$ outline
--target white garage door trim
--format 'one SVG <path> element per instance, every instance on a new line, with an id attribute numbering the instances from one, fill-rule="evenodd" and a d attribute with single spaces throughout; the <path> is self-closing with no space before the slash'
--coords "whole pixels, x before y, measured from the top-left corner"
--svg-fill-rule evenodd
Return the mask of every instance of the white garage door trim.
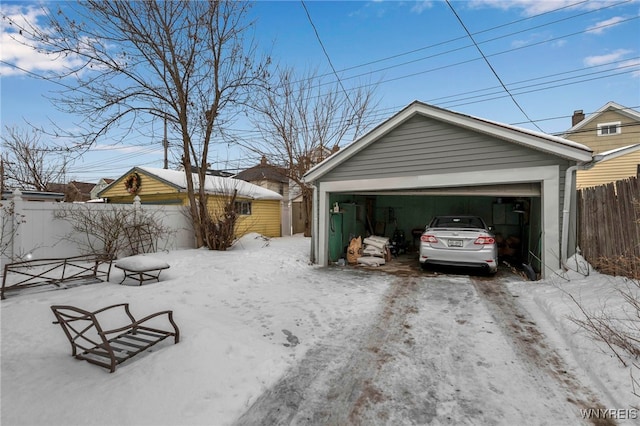
<path id="1" fill-rule="evenodd" d="M 552 272 L 560 267 L 558 254 L 560 249 L 560 225 L 559 210 L 560 170 L 559 166 L 543 166 L 526 168 L 493 170 L 474 172 L 460 172 L 444 174 L 401 177 L 384 177 L 373 179 L 351 180 L 321 182 L 315 189 L 314 195 L 317 208 L 314 212 L 314 226 L 313 235 L 318 237 L 313 240 L 316 262 L 321 265 L 328 265 L 328 253 L 329 197 L 331 193 L 342 192 L 407 190 L 423 188 L 442 188 L 458 186 L 524 183 L 540 183 L 542 206 L 542 263 L 544 267 L 542 272 L 543 278 L 548 271 Z"/>
<path id="2" fill-rule="evenodd" d="M 398 190 L 372 191 L 350 191 L 349 194 L 367 196 L 399 196 L 403 195 L 412 196 L 477 196 L 504 197 L 541 197 L 541 191 L 539 182 L 530 183 L 510 184 L 480 185 L 439 188 L 404 189 Z"/>

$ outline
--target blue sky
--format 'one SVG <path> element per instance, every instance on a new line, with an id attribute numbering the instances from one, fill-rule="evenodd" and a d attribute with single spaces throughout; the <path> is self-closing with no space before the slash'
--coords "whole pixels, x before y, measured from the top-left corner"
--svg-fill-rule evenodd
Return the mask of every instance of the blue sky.
<path id="1" fill-rule="evenodd" d="M 275 61 L 301 70 L 315 68 L 322 74 L 333 73 L 320 41 L 346 89 L 371 82 L 379 82 L 376 93 L 380 103 L 372 114 L 379 123 L 416 99 L 459 112 L 549 133 L 558 133 L 570 128 L 572 111 L 580 109 L 589 114 L 610 101 L 638 110 L 640 106 L 640 1 L 469 0 L 451 2 L 456 15 L 445 1 L 346 1 L 342 2 L 308 1 L 304 3 L 311 19 L 300 1 L 257 2 L 250 13 L 256 20 L 255 39 L 265 51 L 270 51 Z M 60 115 L 45 97 L 57 88 L 54 84 L 41 81 L 17 69 L 14 65 L 35 74 L 42 74 L 59 65 L 11 44 L 3 21 L 0 76 L 2 132 L 6 126 L 26 127 L 26 122 L 44 125 L 51 119 L 64 126 L 71 126 L 79 118 Z M 159 140 L 137 138 L 115 147 L 106 140 L 80 158 L 68 158 L 67 178 L 91 182 L 103 177 L 116 178 L 135 165 L 162 167 L 163 156 Z M 260 160 L 221 144 L 210 157 L 213 166 L 222 169 L 249 167 Z M 3 2 L 0 6 L 3 12 L 29 14 L 27 2 Z"/>

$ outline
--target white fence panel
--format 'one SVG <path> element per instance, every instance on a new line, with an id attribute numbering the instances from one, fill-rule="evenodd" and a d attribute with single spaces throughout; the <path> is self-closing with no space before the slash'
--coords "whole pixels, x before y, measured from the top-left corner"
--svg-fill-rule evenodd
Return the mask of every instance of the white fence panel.
<path id="1" fill-rule="evenodd" d="M 180 206 L 103 204 L 97 203 L 75 204 L 67 204 L 48 202 L 25 201 L 20 197 L 20 193 L 16 192 L 11 200 L 4 200 L 3 204 L 7 205 L 13 201 L 14 205 L 14 212 L 13 217 L 5 217 L 6 209 L 1 209 L 3 228 L 3 245 L 9 237 L 11 242 L 4 250 L 0 259 L 3 264 L 12 260 L 23 259 L 28 255 L 34 259 L 68 257 L 84 254 L 78 244 L 73 242 L 86 237 L 74 231 L 71 223 L 67 220 L 56 218 L 55 213 L 63 208 L 82 208 L 98 211 L 102 209 L 129 208 L 138 208 L 147 213 L 153 213 L 154 217 L 166 228 L 171 231 L 157 243 L 157 249 L 162 251 L 195 248 L 195 243 L 193 229 L 184 206 Z"/>

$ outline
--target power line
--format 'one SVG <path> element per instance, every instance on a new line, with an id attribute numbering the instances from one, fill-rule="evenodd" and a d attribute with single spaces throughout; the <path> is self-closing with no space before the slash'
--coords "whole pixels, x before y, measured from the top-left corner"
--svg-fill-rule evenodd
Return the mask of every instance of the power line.
<path id="1" fill-rule="evenodd" d="M 617 73 L 594 78 L 575 80 L 585 76 L 579 76 L 558 80 L 564 83 L 551 86 L 549 85 L 554 82 L 547 82 L 515 88 L 512 87 L 513 85 L 523 83 L 523 82 L 512 83 L 507 85 L 510 89 L 505 92 L 510 94 L 508 96 L 519 95 L 525 93 L 531 93 L 553 89 L 551 88 L 564 87 L 573 84 L 577 84 L 589 81 L 597 80 L 606 78 L 610 78 L 616 75 L 620 75 L 624 73 Z M 493 99 L 497 99 L 499 97 L 487 97 L 493 94 L 488 94 L 469 97 L 469 95 L 479 91 L 470 91 L 472 92 L 467 92 L 456 95 L 451 95 L 447 97 L 454 97 L 454 99 L 443 103 L 455 103 L 457 102 L 456 106 L 460 106 L 467 105 L 480 102 L 485 102 Z M 307 14 L 308 19 L 313 27 L 319 42 L 322 47 L 325 54 L 330 64 L 334 74 L 338 80 L 340 84 L 342 89 L 347 97 L 348 99 L 348 91 L 345 89 L 343 81 L 344 79 L 339 78 L 338 73 L 334 67 L 324 46 L 321 40 L 304 2 L 303 1 L 303 6 Z M 527 48 L 544 43 L 548 43 L 558 39 L 559 37 L 550 40 L 546 40 L 542 42 L 531 44 L 513 49 L 511 49 L 489 55 L 484 58 L 495 56 L 512 52 L 516 50 L 521 49 Z M 401 106 L 396 108 L 392 108 L 382 109 L 372 111 L 372 115 L 377 116 L 381 116 L 387 112 L 387 111 L 391 111 L 395 112 L 406 105 Z M 425 70 L 421 72 L 395 78 L 384 81 L 383 83 L 387 83 L 393 81 L 395 81 L 402 78 L 406 78 L 417 75 L 423 75 L 434 70 Z M 513 35 L 510 34 L 506 36 L 497 37 L 493 39 L 477 43 L 482 44 L 491 41 L 507 37 Z M 588 29 L 590 30 L 586 30 L 569 34 L 568 36 L 580 34 L 585 33 L 593 29 Z M 527 115 L 527 119 L 529 119 L 528 123 L 533 124 L 536 122 L 545 121 L 546 120 L 531 120 Z M 471 61 L 466 61 L 461 63 L 451 64 L 444 66 L 447 67 L 454 66 L 469 62 Z M 523 81 L 526 82 L 542 79 L 547 77 L 539 77 L 534 79 Z M 490 31 L 493 29 L 490 29 L 477 32 L 473 34 L 478 34 Z M 638 18 L 637 16 L 626 20 L 622 22 L 627 22 Z M 32 75 L 36 76 L 38 75 L 26 70 L 22 70 Z M 512 23 L 508 23 L 494 28 L 498 28 L 506 26 Z M 606 70 L 605 71 L 601 71 L 598 73 L 606 73 L 614 70 Z M 456 50 L 450 50 L 448 51 L 441 54 L 451 53 Z M 522 90 L 527 88 L 531 88 L 532 90 L 522 92 Z M 501 84 L 503 86 L 494 86 L 497 87 L 501 87 L 506 86 L 502 81 Z M 464 36 L 453 40 L 457 40 L 465 38 Z M 560 75 L 568 74 L 570 72 L 557 74 Z M 52 80 L 48 80 L 55 83 L 59 82 Z M 564 18 L 564 20 L 574 18 L 573 17 L 569 18 Z M 483 90 L 489 90 L 493 88 L 489 88 L 487 89 L 480 89 Z M 618 5 L 627 2 L 622 2 L 615 5 Z M 348 69 L 352 69 L 359 66 L 355 66 Z M 438 98 L 437 101 L 442 100 L 442 98 Z M 605 25 L 601 25 L 602 28 L 606 27 Z M 554 21 L 553 23 L 556 23 L 560 21 Z M 39 77 L 45 79 L 45 77 L 38 76 Z M 368 65 L 366 64 L 362 64 L 361 66 Z M 515 21 L 513 22 L 518 22 L 523 20 Z M 473 59 L 473 61 L 477 60 L 481 59 Z M 629 72 L 633 72 L 633 69 L 629 71 Z M 395 58 L 399 55 L 394 55 Z M 568 37 L 566 35 L 561 37 Z M 3 64 L 7 62 L 2 61 Z M 579 4 L 578 2 L 573 5 Z M 544 25 L 550 25 L 551 23 Z M 6 64 L 12 66 L 12 64 Z M 379 71 L 373 71 L 378 73 Z M 348 78 L 354 78 L 353 76 Z M 541 88 L 540 86 L 546 86 Z M 530 30 L 531 28 L 526 29 Z M 537 26 L 536 28 L 541 26 Z M 366 85 L 365 87 L 370 85 Z"/>
<path id="2" fill-rule="evenodd" d="M 389 79 L 378 82 L 377 84 L 382 84 L 387 83 L 420 75 L 444 69 L 450 67 L 462 65 L 471 62 L 475 61 L 480 59 L 473 59 L 471 60 L 463 61 L 451 64 L 447 64 L 440 67 L 433 68 L 414 73 L 403 75 Z M 522 49 L 528 48 L 533 46 L 554 41 L 558 39 L 583 33 L 593 30 L 593 27 L 592 29 L 575 32 L 571 34 L 565 35 L 548 40 L 519 47 L 495 53 L 487 56 L 490 57 L 504 54 L 512 52 L 517 50 Z M 480 31 L 473 34 L 478 34 L 490 31 L 493 29 L 503 27 L 509 25 L 513 23 L 507 23 L 485 30 Z M 571 5 L 556 9 L 536 16 L 541 16 L 545 14 L 580 4 L 582 2 L 578 2 Z M 628 0 L 610 5 L 597 9 L 597 10 L 601 10 L 610 7 L 617 6 L 626 3 L 630 0 Z M 20 69 L 30 74 L 39 78 L 45 79 L 46 78 L 16 66 L 16 68 Z M 584 13 L 560 20 L 551 22 L 556 23 L 563 20 L 570 19 L 576 16 L 580 16 L 586 13 L 590 13 L 593 11 L 589 11 Z M 355 90 L 371 86 L 371 84 L 366 84 L 350 90 Z M 342 90 L 348 93 L 345 89 L 343 81 L 345 79 L 339 79 Z M 444 55 L 459 49 L 451 50 L 441 53 L 435 56 Z M 488 41 L 491 41 L 506 37 L 515 34 L 512 33 L 505 36 L 498 37 Z M 597 28 L 603 28 L 607 26 L 614 25 L 609 23 L 608 25 L 602 25 Z M 350 79 L 367 74 L 361 74 L 361 75 L 349 77 L 346 79 Z M 369 73 L 369 75 L 375 72 L 379 72 L 382 70 L 375 70 Z M 524 19 L 512 22 L 520 22 L 530 18 L 526 18 Z M 637 19 L 637 16 L 627 20 Z M 9 64 L 3 61 L 6 65 L 14 66 L 11 64 Z M 467 105 L 467 103 L 464 103 L 457 106 Z M 422 58 L 419 60 L 424 60 L 430 57 Z M 324 46 L 319 38 L 319 40 L 324 49 Z M 69 88 L 69 86 L 63 85 L 64 87 Z M 541 26 L 537 26 L 533 28 L 537 28 Z M 330 62 L 330 58 L 326 55 Z M 559 87 L 558 85 L 553 87 Z M 313 26 L 313 22 L 311 21 L 311 22 Z M 620 22 L 615 23 L 619 24 Z M 530 30 L 531 28 L 526 29 Z M 401 64 L 396 66 L 403 65 Z M 461 38 L 457 38 L 456 40 Z M 306 5 L 305 8 L 306 11 Z M 317 36 L 317 30 L 316 33 Z M 335 74 L 335 68 L 334 71 Z"/>
<path id="3" fill-rule="evenodd" d="M 543 89 L 538 89 L 522 91 L 518 91 L 514 94 L 519 95 L 540 92 L 540 91 L 554 89 L 552 88 L 565 87 L 571 85 L 583 83 L 621 75 L 626 74 L 640 70 L 640 66 L 636 66 L 637 70 L 628 71 L 624 71 L 607 75 L 602 77 L 585 78 L 581 80 L 544 87 Z M 499 96 L 488 98 L 484 98 L 478 101 L 466 102 L 454 104 L 454 106 L 461 106 L 468 105 L 481 102 L 486 102 L 491 100 L 498 99 L 505 97 L 506 96 Z M 454 101 L 443 103 L 448 104 L 454 103 Z"/>
<path id="4" fill-rule="evenodd" d="M 561 76 L 572 74 L 605 66 L 633 61 L 640 61 L 640 56 L 622 60 L 618 60 L 603 64 L 550 74 L 543 76 L 508 83 L 509 87 L 518 85 L 519 87 L 510 90 L 520 90 L 526 88 L 544 85 L 560 81 L 565 81 L 585 76 L 606 73 L 615 70 L 640 67 L 640 62 L 629 65 L 622 65 L 616 68 L 595 71 L 577 76 L 564 78 L 560 78 Z M 429 102 L 435 102 L 441 100 L 463 96 L 467 96 L 476 93 L 480 93 L 499 88 L 500 86 L 489 87 L 445 96 L 433 99 Z M 533 84 L 524 84 L 547 79 L 554 78 L 554 80 Z M 627 71 L 634 72 L 634 69 Z M 568 85 L 573 83 L 566 83 Z M 601 77 L 606 78 L 607 76 Z"/>
<path id="5" fill-rule="evenodd" d="M 449 7 L 454 14 L 461 25 L 470 38 L 488 66 L 494 75 L 498 80 L 505 91 L 507 92 L 514 103 L 528 120 L 532 121 L 531 119 L 506 86 L 492 65 L 487 58 L 482 50 L 476 42 L 474 38 L 469 31 L 464 23 L 451 4 L 449 0 L 446 0 L 446 2 Z M 531 122 L 538 130 L 543 131 L 535 122 Z"/>
<path id="6" fill-rule="evenodd" d="M 425 74 L 469 63 L 479 60 L 481 58 L 475 58 L 462 61 L 424 70 L 417 72 L 403 75 L 379 81 L 377 84 L 384 84 Z M 490 57 L 507 54 L 516 51 L 530 48 L 536 46 L 553 42 L 558 40 L 577 35 L 586 33 L 595 30 L 593 28 L 575 32 L 533 43 L 505 50 L 485 56 Z M 635 16 L 615 23 L 603 24 L 595 28 L 600 29 L 619 24 L 624 22 L 628 22 L 640 18 L 640 16 Z M 352 79 L 366 75 L 370 75 L 376 72 L 379 72 L 386 69 L 379 69 L 374 71 L 340 79 L 343 81 Z M 422 60 L 444 55 L 460 50 L 462 48 L 458 48 L 419 59 Z M 366 88 L 373 84 L 363 84 L 349 90 L 356 90 Z M 506 36 L 501 36 L 488 41 L 493 41 Z M 321 86 L 327 84 L 332 84 L 332 82 L 318 84 Z M 415 61 L 397 65 L 397 66 L 404 65 Z M 508 36 L 520 33 L 513 33 Z M 457 106 L 467 105 L 466 103 Z M 388 69 L 396 66 L 385 68 Z M 471 47 L 472 45 L 466 46 Z"/>
<path id="7" fill-rule="evenodd" d="M 320 37 L 316 27 L 305 4 L 304 0 L 301 0 L 301 3 L 305 11 L 307 17 L 314 31 L 316 37 L 332 70 L 349 104 L 355 113 L 357 113 L 356 109 L 343 85 L 343 84 L 335 69 L 326 49 Z"/>
<path id="8" fill-rule="evenodd" d="M 583 30 L 540 41 L 494 53 L 486 56 L 490 57 L 505 54 L 556 41 L 562 39 L 590 32 L 598 29 L 602 29 L 634 20 L 639 19 L 640 16 L 632 16 L 632 17 L 612 23 L 602 24 L 593 28 Z M 374 74 L 429 59 L 450 54 L 459 51 L 475 46 L 471 44 L 466 46 L 451 49 L 441 52 L 393 65 L 342 78 L 343 81 Z M 548 23 L 527 28 L 523 30 L 506 34 L 479 42 L 478 44 L 483 44 L 507 38 L 514 35 L 519 35 L 524 32 L 578 17 L 595 11 L 590 11 L 584 13 L 561 19 Z M 466 35 L 414 50 L 417 51 L 424 50 L 446 44 L 466 38 Z M 446 67 L 459 65 L 472 61 L 465 61 L 443 66 Z M 493 30 L 489 29 L 473 33 L 474 35 Z M 360 68 L 360 64 L 349 68 L 350 69 Z M 596 10 L 598 11 L 613 6 L 607 6 Z M 409 78 L 420 73 L 408 74 Z M 402 76 L 388 81 L 391 81 L 403 78 Z M 332 82 L 324 83 L 325 84 L 332 84 Z M 620 3 L 615 4 L 615 6 L 619 5 Z M 626 0 L 625 3 L 631 0 Z M 500 28 L 500 26 L 493 28 Z M 383 60 L 373 62 L 380 62 Z"/>
<path id="9" fill-rule="evenodd" d="M 425 50 L 457 41 L 465 39 L 466 35 L 455 38 L 403 52 L 364 63 L 341 69 L 339 72 L 343 72 L 405 56 Z M 583 0 L 574 3 L 540 13 L 485 29 L 473 33 L 474 36 L 506 27 L 529 20 L 535 19 L 539 17 L 574 7 L 587 2 L 590 0 Z M 592 13 L 598 12 L 608 8 L 615 7 L 634 0 L 625 0 L 617 3 L 612 3 L 600 8 L 592 9 L 582 13 L 558 20 L 526 29 L 527 31 L 545 26 L 572 19 Z M 514 34 L 512 33 L 498 38 L 502 38 Z M 496 39 L 492 39 L 482 42 L 492 41 Z"/>

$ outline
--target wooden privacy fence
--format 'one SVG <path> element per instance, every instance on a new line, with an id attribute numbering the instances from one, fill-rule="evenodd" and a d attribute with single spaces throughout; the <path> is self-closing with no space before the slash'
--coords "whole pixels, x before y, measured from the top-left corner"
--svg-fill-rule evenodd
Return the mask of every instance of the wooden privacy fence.
<path id="1" fill-rule="evenodd" d="M 603 272 L 615 275 L 625 275 L 634 278 L 640 278 L 640 183 L 637 177 L 633 177 L 605 185 L 589 188 L 585 188 L 578 191 L 579 222 L 578 233 L 578 243 L 584 258 L 594 267 Z"/>

